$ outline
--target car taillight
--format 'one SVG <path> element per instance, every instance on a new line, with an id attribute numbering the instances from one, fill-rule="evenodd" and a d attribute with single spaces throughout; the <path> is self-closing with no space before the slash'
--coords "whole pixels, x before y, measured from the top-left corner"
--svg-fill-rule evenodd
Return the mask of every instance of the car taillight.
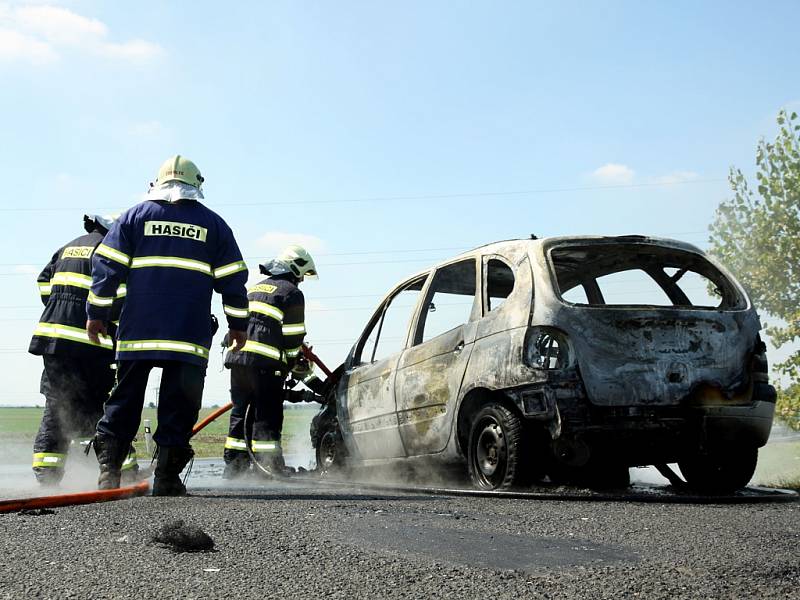
<path id="1" fill-rule="evenodd" d="M 528 366 L 539 369 L 550 370 L 566 369 L 573 366 L 574 361 L 572 352 L 565 333 L 550 327 L 533 327 L 527 331 L 524 353 L 524 361 Z"/>

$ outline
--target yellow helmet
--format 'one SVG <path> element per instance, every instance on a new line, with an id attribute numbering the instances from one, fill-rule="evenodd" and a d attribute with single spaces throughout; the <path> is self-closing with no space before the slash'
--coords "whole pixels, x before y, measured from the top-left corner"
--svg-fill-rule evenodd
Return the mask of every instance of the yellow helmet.
<path id="1" fill-rule="evenodd" d="M 169 181 L 179 181 L 200 189 L 204 180 L 197 166 L 190 160 L 180 155 L 176 155 L 166 160 L 160 167 L 156 180 L 156 184 L 159 185 Z"/>

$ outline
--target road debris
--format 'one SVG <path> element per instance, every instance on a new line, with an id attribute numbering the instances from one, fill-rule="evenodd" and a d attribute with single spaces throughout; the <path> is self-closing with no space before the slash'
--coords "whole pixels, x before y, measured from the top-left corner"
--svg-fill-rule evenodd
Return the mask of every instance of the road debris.
<path id="1" fill-rule="evenodd" d="M 151 542 L 168 547 L 175 552 L 207 552 L 214 550 L 214 541 L 209 535 L 197 526 L 185 523 L 183 520 L 177 520 L 165 524 L 152 536 Z"/>
<path id="2" fill-rule="evenodd" d="M 55 514 L 54 510 L 46 508 L 40 508 L 38 509 L 24 509 L 20 510 L 18 514 L 22 516 L 39 516 Z"/>

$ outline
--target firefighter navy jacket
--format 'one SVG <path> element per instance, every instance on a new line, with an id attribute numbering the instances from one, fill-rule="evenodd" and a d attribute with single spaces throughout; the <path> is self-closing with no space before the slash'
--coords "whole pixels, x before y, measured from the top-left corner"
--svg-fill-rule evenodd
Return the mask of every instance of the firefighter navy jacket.
<path id="1" fill-rule="evenodd" d="M 247 329 L 248 340 L 240 352 L 227 352 L 225 366 L 238 365 L 285 371 L 292 367 L 299 354 L 306 331 L 304 321 L 304 296 L 290 275 L 269 277 L 251 288 L 248 295 L 250 316 L 249 324 Z"/>
<path id="2" fill-rule="evenodd" d="M 86 313 L 85 306 L 91 283 L 91 257 L 103 239 L 103 234 L 96 230 L 91 233 L 78 237 L 58 250 L 38 277 L 39 292 L 45 308 L 33 335 L 28 352 L 37 355 L 67 355 L 114 362 L 113 326 L 109 328 L 109 335 L 100 337 L 100 345 L 91 342 L 86 333 Z M 114 288 L 110 296 L 112 300 L 110 307 L 111 320 L 115 320 L 125 294 L 125 285 Z"/>
<path id="3" fill-rule="evenodd" d="M 246 289 L 247 269 L 231 230 L 222 218 L 196 200 L 143 201 L 125 212 L 114 225 L 96 251 L 92 260 L 92 285 L 86 306 L 89 319 L 110 320 L 113 298 L 119 285 L 126 282 L 127 294 L 120 318 L 117 341 L 117 359 L 122 360 L 176 360 L 206 365 L 212 338 L 210 307 L 213 290 L 222 295 L 223 307 L 231 329 L 246 331 L 248 315 Z"/>

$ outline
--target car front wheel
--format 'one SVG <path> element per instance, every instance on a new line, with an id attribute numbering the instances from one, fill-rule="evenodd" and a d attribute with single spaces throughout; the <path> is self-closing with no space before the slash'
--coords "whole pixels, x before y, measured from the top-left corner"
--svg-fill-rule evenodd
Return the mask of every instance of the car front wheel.
<path id="1" fill-rule="evenodd" d="M 523 463 L 525 459 L 523 448 L 524 444 L 522 424 L 519 417 L 501 404 L 492 402 L 482 408 L 474 417 L 471 425 L 467 452 L 469 476 L 473 484 L 479 489 L 492 490 L 508 489 L 522 482 L 524 472 Z"/>
<path id="2" fill-rule="evenodd" d="M 755 471 L 759 449 L 751 446 L 737 447 L 718 448 L 708 451 L 695 453 L 679 461 L 678 465 L 684 478 L 689 486 L 698 491 L 708 493 L 728 493 L 744 488 L 751 479 Z"/>

